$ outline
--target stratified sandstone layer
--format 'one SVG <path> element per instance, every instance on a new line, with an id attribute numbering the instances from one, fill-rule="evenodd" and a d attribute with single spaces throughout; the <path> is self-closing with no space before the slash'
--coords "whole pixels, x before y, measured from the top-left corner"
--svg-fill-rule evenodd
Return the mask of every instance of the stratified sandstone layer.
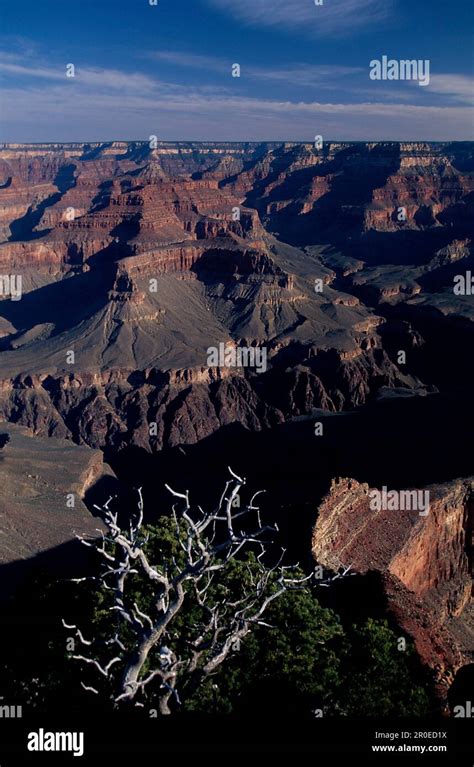
<path id="1" fill-rule="evenodd" d="M 474 479 L 466 479 L 429 487 L 430 507 L 428 516 L 422 516 L 416 511 L 370 510 L 369 485 L 351 479 L 342 479 L 334 482 L 329 493 L 321 504 L 313 534 L 313 555 L 320 564 L 336 571 L 341 566 L 351 566 L 354 572 L 362 574 L 372 571 L 381 572 L 389 610 L 402 630 L 412 637 L 422 661 L 434 671 L 439 694 L 444 698 L 455 673 L 462 665 L 472 662 L 474 654 L 474 626 L 472 604 L 472 534 L 474 518 Z"/>

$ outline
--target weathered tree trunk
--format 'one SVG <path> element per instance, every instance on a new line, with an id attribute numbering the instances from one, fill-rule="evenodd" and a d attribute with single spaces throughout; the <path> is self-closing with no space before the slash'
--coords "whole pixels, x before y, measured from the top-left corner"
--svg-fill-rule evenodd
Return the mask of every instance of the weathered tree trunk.
<path id="1" fill-rule="evenodd" d="M 141 642 L 137 649 L 131 656 L 125 667 L 121 683 L 120 694 L 128 694 L 132 699 L 136 691 L 139 678 L 144 665 L 146 663 L 149 653 L 154 644 L 147 638 Z"/>

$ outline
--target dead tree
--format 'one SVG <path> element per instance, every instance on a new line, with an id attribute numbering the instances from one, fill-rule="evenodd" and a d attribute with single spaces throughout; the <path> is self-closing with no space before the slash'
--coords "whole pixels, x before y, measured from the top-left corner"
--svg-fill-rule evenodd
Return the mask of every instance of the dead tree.
<path id="1" fill-rule="evenodd" d="M 75 630 L 76 638 L 86 650 L 72 657 L 93 669 L 97 675 L 116 685 L 113 696 L 115 703 L 128 702 L 141 707 L 149 689 L 157 699 L 157 707 L 161 714 L 170 714 L 170 705 L 179 705 L 181 684 L 193 678 L 198 685 L 217 670 L 255 626 L 266 625 L 262 617 L 269 605 L 289 589 L 304 587 L 314 574 L 305 577 L 282 564 L 284 551 L 275 565 L 270 567 L 264 561 L 269 543 L 278 526 L 264 525 L 256 499 L 262 491 L 256 492 L 246 506 L 236 508 L 235 502 L 246 481 L 229 470 L 231 474 L 216 510 L 207 513 L 201 507 L 191 508 L 188 491 L 179 493 L 166 486 L 175 499 L 172 516 L 176 539 L 182 553 L 170 561 L 152 562 L 147 549 L 148 535 L 143 523 L 143 497 L 139 490 L 138 515 L 130 521 L 127 531 L 119 526 L 118 515 L 109 508 L 112 498 L 100 510 L 107 528 L 100 542 L 81 539 L 85 545 L 95 547 L 103 560 L 103 572 L 95 579 L 110 593 L 113 630 L 108 638 L 100 640 L 101 660 L 93 656 L 97 641 L 86 639 L 79 628 L 62 622 L 66 628 Z M 254 550 L 254 562 L 238 599 L 216 598 L 215 586 L 220 576 L 232 560 L 241 559 L 248 549 Z M 196 602 L 203 617 L 184 653 L 178 654 L 173 650 L 173 625 L 183 608 L 187 594 Z M 138 575 L 152 587 L 153 596 L 146 609 L 130 599 L 130 584 Z M 98 694 L 97 688 L 81 683 L 85 689 Z M 103 663 L 105 645 L 109 654 Z"/>

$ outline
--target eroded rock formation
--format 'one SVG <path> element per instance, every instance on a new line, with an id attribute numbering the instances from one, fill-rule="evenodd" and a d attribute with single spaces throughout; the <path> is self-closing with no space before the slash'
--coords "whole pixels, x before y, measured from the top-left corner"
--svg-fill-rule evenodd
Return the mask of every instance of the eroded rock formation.
<path id="1" fill-rule="evenodd" d="M 370 508 L 370 487 L 351 478 L 334 481 L 330 491 L 321 504 L 313 534 L 312 550 L 316 562 L 336 571 L 340 566 L 350 566 L 355 573 L 365 574 L 370 571 L 377 571 L 381 574 L 389 611 L 403 632 L 412 637 L 421 660 L 434 671 L 438 694 L 444 699 L 456 671 L 473 660 L 474 642 L 472 533 L 474 518 L 474 479 L 466 479 L 429 487 L 430 508 L 427 516 L 420 515 L 418 511 L 386 510 L 375 511 Z"/>

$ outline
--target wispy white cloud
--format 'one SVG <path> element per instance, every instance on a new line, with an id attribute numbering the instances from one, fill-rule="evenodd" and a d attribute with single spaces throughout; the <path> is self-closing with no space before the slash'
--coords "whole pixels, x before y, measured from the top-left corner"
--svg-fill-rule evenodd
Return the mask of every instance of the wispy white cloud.
<path id="1" fill-rule="evenodd" d="M 246 94 L 230 77 L 228 87 L 204 83 L 191 85 L 166 81 L 140 73 L 86 66 L 78 68 L 75 81 L 68 81 L 63 70 L 44 63 L 19 63 L 13 57 L 0 57 L 0 67 L 7 76 L 2 95 L 2 141 L 78 141 L 109 140 L 115 138 L 146 140 L 152 134 L 168 140 L 290 140 L 312 141 L 317 133 L 328 139 L 408 140 L 468 139 L 474 118 L 474 109 L 449 100 L 444 106 L 398 103 L 395 90 L 392 101 L 384 101 L 376 91 L 363 97 L 362 103 L 345 103 L 342 97 L 325 100 L 321 98 L 272 98 Z M 307 75 L 315 82 L 328 77 L 331 82 L 352 74 L 343 67 L 309 67 Z M 460 97 L 465 91 L 465 78 L 439 74 L 434 86 L 441 95 L 455 86 Z M 276 76 L 273 69 L 255 68 L 261 81 L 278 77 L 290 79 L 299 74 L 300 64 L 279 69 Z M 201 65 L 212 66 L 214 59 L 208 57 Z M 387 88 L 383 98 L 390 99 Z"/>
<path id="2" fill-rule="evenodd" d="M 355 67 L 327 64 L 316 65 L 299 62 L 286 65 L 269 66 L 265 67 L 249 64 L 241 61 L 241 76 L 244 83 L 254 82 L 281 83 L 300 87 L 345 91 L 352 101 L 363 98 L 382 99 L 391 102 L 412 102 L 420 95 L 418 83 L 413 81 L 393 81 L 388 84 L 368 80 L 369 67 Z M 146 58 L 191 70 L 201 70 L 230 77 L 233 61 L 218 57 L 171 50 L 162 50 L 143 54 Z M 426 93 L 442 96 L 447 107 L 454 102 L 461 104 L 472 104 L 474 99 L 474 79 L 468 75 L 446 74 L 432 75 Z"/>
<path id="3" fill-rule="evenodd" d="M 290 140 L 312 141 L 317 133 L 330 139 L 407 140 L 436 140 L 466 138 L 466 127 L 474 120 L 474 110 L 466 107 L 441 107 L 363 102 L 358 104 L 331 103 L 262 99 L 219 94 L 169 84 L 151 94 L 135 94 L 124 100 L 119 92 L 76 90 L 57 84 L 49 88 L 12 89 L 4 93 L 3 128 L 8 134 L 8 126 L 22 125 L 22 136 L 4 136 L 2 140 L 109 140 L 113 138 L 147 139 L 152 134 L 170 140 Z M 51 135 L 51 125 L 64 133 Z"/>
<path id="4" fill-rule="evenodd" d="M 119 70 L 89 67 L 75 66 L 75 77 L 67 77 L 67 65 L 75 62 L 67 62 L 63 65 L 54 67 L 31 64 L 18 63 L 19 57 L 4 52 L 0 54 L 0 72 L 21 77 L 73 83 L 90 87 L 105 88 L 133 91 L 154 88 L 156 83 L 155 79 L 140 73 L 126 73 Z"/>
<path id="5" fill-rule="evenodd" d="M 239 63 L 241 67 L 241 77 L 246 81 L 259 81 L 287 83 L 291 85 L 327 87 L 333 87 L 335 80 L 365 72 L 362 68 L 336 65 L 312 65 L 301 62 L 285 66 L 279 66 L 265 67 L 248 64 L 243 61 L 236 62 L 219 57 L 167 50 L 150 52 L 146 57 L 172 65 L 194 70 L 198 69 L 230 76 L 233 63 Z"/>
<path id="6" fill-rule="evenodd" d="M 208 4 L 221 11 L 227 12 L 239 20 L 251 26 L 261 26 L 302 32 L 313 37 L 324 36 L 334 37 L 345 36 L 364 27 L 386 21 L 391 17 L 395 0 L 325 0 L 322 5 L 315 5 L 314 0 L 207 0 Z"/>
<path id="7" fill-rule="evenodd" d="M 433 93 L 441 94 L 457 102 L 474 104 L 474 78 L 466 75 L 448 74 L 436 74 L 431 76 L 429 85 L 427 86 L 427 90 Z"/>

